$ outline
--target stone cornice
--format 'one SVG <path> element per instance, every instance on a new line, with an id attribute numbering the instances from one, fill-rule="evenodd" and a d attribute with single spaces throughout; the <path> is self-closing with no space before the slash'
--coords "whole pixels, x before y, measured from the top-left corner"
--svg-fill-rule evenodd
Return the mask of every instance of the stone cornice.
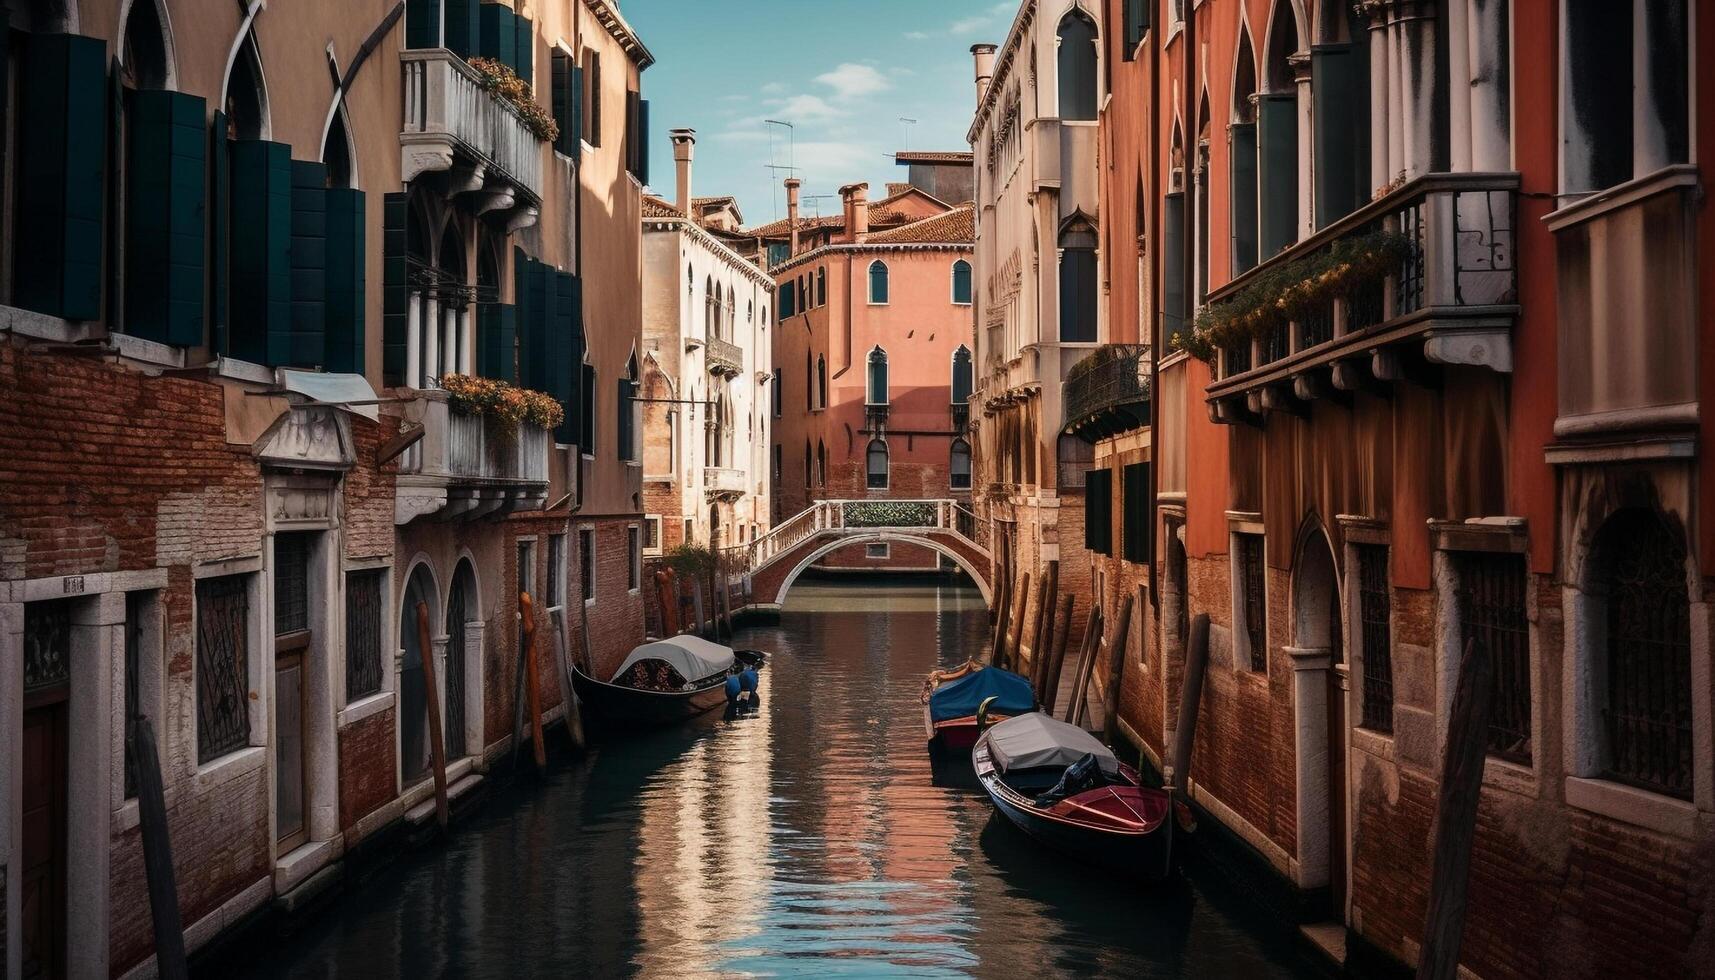
<path id="1" fill-rule="evenodd" d="M 814 258 L 843 253 L 921 252 L 952 251 L 974 252 L 974 245 L 970 243 L 947 242 L 943 243 L 835 243 L 818 247 L 771 268 L 770 272 L 778 279 L 782 273 Z"/>
<path id="2" fill-rule="evenodd" d="M 656 60 L 635 32 L 610 0 L 584 0 L 585 5 L 609 34 L 636 63 L 640 71 L 646 69 Z"/>
<path id="3" fill-rule="evenodd" d="M 653 217 L 641 219 L 645 231 L 679 232 L 688 234 L 696 241 L 741 270 L 746 277 L 767 288 L 774 288 L 776 284 L 774 278 L 695 223 L 684 217 Z"/>

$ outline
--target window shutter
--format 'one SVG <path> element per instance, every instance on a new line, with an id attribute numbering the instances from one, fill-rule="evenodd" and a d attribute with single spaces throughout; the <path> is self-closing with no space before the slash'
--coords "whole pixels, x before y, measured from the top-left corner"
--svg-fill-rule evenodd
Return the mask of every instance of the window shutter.
<path id="1" fill-rule="evenodd" d="M 574 98 L 575 72 L 570 56 L 556 48 L 550 53 L 550 93 L 552 114 L 559 131 L 555 144 L 556 151 L 569 156 L 574 155 L 578 135 L 573 124 L 577 111 L 577 103 Z"/>
<path id="2" fill-rule="evenodd" d="M 407 48 L 433 48 L 441 46 L 441 0 L 407 0 L 405 42 Z"/>
<path id="3" fill-rule="evenodd" d="M 514 359 L 517 329 L 517 307 L 511 304 L 495 303 L 482 303 L 477 306 L 477 326 L 479 335 L 478 358 L 478 374 L 484 377 L 511 383 L 515 380 Z"/>
<path id="4" fill-rule="evenodd" d="M 1163 295 L 1164 331 L 1169 338 L 1177 330 L 1186 328 L 1185 263 L 1185 248 L 1183 225 L 1185 201 L 1183 192 L 1165 195 L 1162 226 L 1163 260 Z"/>
<path id="5" fill-rule="evenodd" d="M 1111 526 L 1109 516 L 1111 509 L 1111 485 L 1112 469 L 1092 469 L 1086 474 L 1085 495 L 1086 500 L 1085 521 L 1085 547 L 1088 552 L 1105 555 L 1111 553 Z"/>
<path id="6" fill-rule="evenodd" d="M 126 252 L 124 325 L 127 333 L 171 345 L 192 346 L 203 342 L 206 145 L 203 132 L 204 99 L 186 94 L 159 90 L 129 92 L 125 243 Z"/>
<path id="7" fill-rule="evenodd" d="M 554 310 L 555 355 L 553 375 L 554 387 L 549 391 L 564 407 L 567 420 L 571 418 L 571 407 L 578 402 L 578 369 L 583 357 L 581 323 L 581 281 L 571 273 L 549 270 L 552 274 L 555 293 Z M 568 420 L 555 434 L 560 442 L 570 442 L 570 436 L 574 430 Z"/>
<path id="8" fill-rule="evenodd" d="M 104 42 L 78 34 L 28 34 L 17 99 L 20 111 L 17 145 L 20 155 L 16 169 L 18 210 L 16 227 L 29 230 L 28 246 L 16 250 L 13 302 L 26 309 L 74 320 L 96 319 L 101 315 L 104 174 L 106 155 L 107 58 Z"/>
<path id="9" fill-rule="evenodd" d="M 1235 274 L 1242 273 L 1257 265 L 1257 216 L 1256 128 L 1253 123 L 1232 124 L 1230 131 L 1230 184 L 1232 219 L 1232 261 Z"/>
<path id="10" fill-rule="evenodd" d="M 551 360 L 547 348 L 553 296 L 544 290 L 543 274 L 545 266 L 516 250 L 519 317 L 518 328 L 521 332 L 520 378 L 523 384 L 530 388 L 552 394 L 549 388 Z"/>
<path id="11" fill-rule="evenodd" d="M 569 66 L 569 85 L 567 99 L 569 125 L 564 130 L 567 143 L 567 155 L 576 158 L 581 155 L 582 135 L 584 126 L 583 115 L 584 90 L 586 81 L 583 70 L 580 66 L 573 64 Z"/>
<path id="12" fill-rule="evenodd" d="M 479 11 L 479 0 L 445 0 L 444 46 L 460 56 L 467 59 L 479 53 L 481 30 Z"/>
<path id="13" fill-rule="evenodd" d="M 650 104 L 648 100 L 640 99 L 638 103 L 638 123 L 636 135 L 636 151 L 638 162 L 637 176 L 640 182 L 646 185 L 649 183 L 649 116 Z"/>
<path id="14" fill-rule="evenodd" d="M 209 200 L 210 217 L 208 259 L 210 268 L 209 287 L 208 337 L 212 353 L 221 354 L 229 350 L 228 317 L 229 290 L 230 162 L 227 134 L 227 115 L 218 109 L 213 114 L 206 145 L 210 175 Z"/>
<path id="15" fill-rule="evenodd" d="M 514 17 L 516 62 L 515 71 L 520 79 L 533 88 L 534 34 L 534 24 L 530 18 L 519 15 Z"/>
<path id="16" fill-rule="evenodd" d="M 231 143 L 231 284 L 232 356 L 270 366 L 293 364 L 291 300 L 291 228 L 292 208 L 290 147 L 283 143 L 257 140 L 242 140 Z"/>
<path id="17" fill-rule="evenodd" d="M 1149 9 L 1148 0 L 1125 0 L 1125 48 L 1122 58 L 1127 61 L 1134 61 L 1134 52 L 1149 27 Z"/>
<path id="18" fill-rule="evenodd" d="M 291 317 L 290 364 L 302 367 L 322 366 L 325 361 L 326 345 L 327 261 L 326 166 L 317 162 L 291 161 Z"/>
<path id="19" fill-rule="evenodd" d="M 593 454 L 596 448 L 594 391 L 596 382 L 596 373 L 593 365 L 583 364 L 580 370 L 580 396 L 578 401 L 580 405 L 578 443 L 582 453 Z"/>
<path id="20" fill-rule="evenodd" d="M 481 55 L 515 68 L 517 59 L 516 50 L 517 31 L 516 18 L 511 8 L 497 3 L 481 3 L 480 38 Z"/>
<path id="21" fill-rule="evenodd" d="M 408 311 L 408 293 L 406 257 L 407 194 L 396 192 L 383 195 L 383 375 L 386 386 L 404 384 L 407 359 Z"/>
<path id="22" fill-rule="evenodd" d="M 327 371 L 360 374 L 365 373 L 366 351 L 365 309 L 366 275 L 365 231 L 366 201 L 364 192 L 349 188 L 333 188 L 325 191 L 327 206 L 326 267 L 326 338 L 323 365 Z"/>
<path id="23" fill-rule="evenodd" d="M 1149 483 L 1150 463 L 1132 463 L 1124 466 L 1123 481 L 1124 508 L 1121 517 L 1123 524 L 1124 560 L 1141 564 L 1151 561 L 1151 513 L 1149 505 Z"/>
<path id="24" fill-rule="evenodd" d="M 622 460 L 629 459 L 632 433 L 631 404 L 631 381 L 626 378 L 618 378 L 616 395 L 617 423 L 616 456 Z"/>
<path id="25" fill-rule="evenodd" d="M 1313 97 L 1312 118 L 1313 122 L 1316 184 L 1314 191 L 1316 228 L 1320 229 L 1356 209 L 1359 203 L 1358 150 L 1363 148 L 1367 170 L 1367 119 L 1370 111 L 1367 90 L 1367 68 L 1362 78 L 1358 73 L 1358 60 L 1349 44 L 1319 44 L 1312 47 Z"/>
<path id="26" fill-rule="evenodd" d="M 1258 98 L 1259 183 L 1260 215 L 1260 257 L 1264 259 L 1271 257 L 1296 240 L 1297 172 L 1297 116 L 1296 97 L 1292 95 L 1268 94 Z"/>

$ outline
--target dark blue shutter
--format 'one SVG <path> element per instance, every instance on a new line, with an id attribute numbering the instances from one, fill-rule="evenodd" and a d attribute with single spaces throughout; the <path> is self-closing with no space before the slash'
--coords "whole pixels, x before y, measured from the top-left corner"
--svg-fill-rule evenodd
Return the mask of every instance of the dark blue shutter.
<path id="1" fill-rule="evenodd" d="M 1125 32 L 1125 46 L 1122 54 L 1123 60 L 1130 61 L 1134 60 L 1134 51 L 1148 29 L 1149 21 L 1149 11 L 1148 0 L 1124 0 Z"/>
<path id="2" fill-rule="evenodd" d="M 517 309 L 514 305 L 494 302 L 477 304 L 478 356 L 477 372 L 480 376 L 510 383 L 515 381 L 514 361 L 517 326 Z"/>
<path id="3" fill-rule="evenodd" d="M 107 62 L 104 41 L 74 34 L 29 34 L 20 78 L 17 182 L 17 227 L 29 232 L 16 251 L 14 293 L 16 306 L 79 321 L 101 316 L 104 172 L 106 157 Z"/>
<path id="4" fill-rule="evenodd" d="M 551 323 L 553 316 L 554 291 L 551 278 L 554 270 L 532 259 L 525 258 L 520 262 L 521 284 L 519 299 L 521 317 L 519 327 L 522 332 L 521 380 L 527 387 L 550 394 L 553 359 Z"/>
<path id="5" fill-rule="evenodd" d="M 1091 469 L 1086 475 L 1085 510 L 1085 549 L 1091 553 L 1111 555 L 1112 469 Z"/>
<path id="6" fill-rule="evenodd" d="M 1296 96 L 1289 94 L 1268 94 L 1259 97 L 1258 139 L 1259 143 L 1260 259 L 1266 260 L 1296 240 L 1296 210 L 1298 201 L 1297 114 Z"/>
<path id="7" fill-rule="evenodd" d="M 480 29 L 479 0 L 445 0 L 444 46 L 465 59 L 479 54 Z"/>
<path id="8" fill-rule="evenodd" d="M 1355 99 L 1367 79 L 1356 78 L 1357 60 L 1349 44 L 1312 46 L 1313 103 L 1316 227 L 1321 228 L 1353 211 L 1361 202 L 1359 172 L 1359 135 L 1367 135 L 1367 127 L 1359 124 L 1368 120 L 1369 109 L 1367 96 L 1360 105 Z M 1365 145 L 1364 171 L 1368 168 L 1367 149 Z"/>
<path id="9" fill-rule="evenodd" d="M 324 365 L 326 352 L 327 259 L 326 166 L 317 162 L 291 161 L 291 289 L 290 364 L 301 367 L 318 367 Z"/>
<path id="10" fill-rule="evenodd" d="M 366 288 L 366 201 L 364 192 L 349 188 L 326 189 L 326 338 L 323 365 L 329 372 L 364 374 L 366 362 L 365 298 Z"/>
<path id="11" fill-rule="evenodd" d="M 525 83 L 533 86 L 533 63 L 535 42 L 533 21 L 529 18 L 519 15 L 514 18 L 515 34 L 515 72 Z"/>
<path id="12" fill-rule="evenodd" d="M 291 246 L 292 200 L 290 147 L 284 143 L 256 140 L 242 140 L 231 143 L 231 209 L 230 222 L 232 357 L 270 366 L 294 364 L 291 305 Z"/>
<path id="13" fill-rule="evenodd" d="M 1094 250 L 1085 248 L 1062 249 L 1060 265 L 1060 318 L 1059 339 L 1063 342 L 1089 342 L 1097 340 L 1097 264 Z"/>
<path id="14" fill-rule="evenodd" d="M 497 3 L 482 3 L 480 7 L 480 54 L 512 67 L 516 64 L 517 32 L 516 18 L 511 8 Z"/>
<path id="15" fill-rule="evenodd" d="M 207 143 L 210 177 L 209 198 L 210 225 L 209 234 L 209 343 L 212 353 L 223 354 L 229 350 L 229 298 L 230 154 L 227 137 L 227 115 L 216 109 L 210 124 Z"/>
<path id="16" fill-rule="evenodd" d="M 554 148 L 567 156 L 576 157 L 580 143 L 581 93 L 581 70 L 574 64 L 570 55 L 555 48 L 551 56 L 551 107 L 559 132 Z"/>
<path id="17" fill-rule="evenodd" d="M 1250 123 L 1232 124 L 1230 131 L 1230 174 L 1232 265 L 1235 276 L 1253 267 L 1258 261 L 1257 165 L 1256 126 Z"/>
<path id="18" fill-rule="evenodd" d="M 583 364 L 579 372 L 579 392 L 578 403 L 580 407 L 578 414 L 579 426 L 577 443 L 582 453 L 593 455 L 596 449 L 596 410 L 594 402 L 594 392 L 597 379 L 595 369 L 592 365 Z"/>
<path id="19" fill-rule="evenodd" d="M 203 131 L 205 103 L 202 98 L 178 92 L 150 90 L 129 93 L 125 250 L 125 332 L 170 345 L 193 346 L 203 342 L 203 319 L 206 165 L 207 144 Z"/>
<path id="20" fill-rule="evenodd" d="M 647 185 L 650 179 L 649 156 L 649 128 L 650 106 L 649 100 L 639 99 L 637 113 L 638 123 L 635 137 L 637 149 L 638 169 L 636 175 L 640 182 Z"/>
<path id="21" fill-rule="evenodd" d="M 434 48 L 442 46 L 441 27 L 441 0 L 407 0 L 405 42 L 406 48 Z"/>
<path id="22" fill-rule="evenodd" d="M 407 383 L 405 376 L 408 356 L 408 290 L 406 248 L 408 199 L 406 192 L 384 193 L 383 202 L 383 376 L 385 385 L 399 385 Z"/>
<path id="23" fill-rule="evenodd" d="M 632 382 L 627 378 L 616 378 L 617 389 L 616 406 L 617 411 L 616 430 L 616 458 L 623 460 L 630 458 L 628 454 L 631 446 L 632 424 L 631 414 L 632 394 Z"/>
<path id="24" fill-rule="evenodd" d="M 1149 482 L 1150 462 L 1126 464 L 1123 469 L 1123 493 L 1124 503 L 1122 512 L 1123 546 L 1122 557 L 1127 561 L 1140 564 L 1149 562 L 1151 551 L 1151 509 L 1149 505 Z"/>
<path id="25" fill-rule="evenodd" d="M 963 304 L 968 304 L 972 302 L 972 272 L 970 264 L 961 260 L 954 263 L 953 271 L 953 302 Z"/>

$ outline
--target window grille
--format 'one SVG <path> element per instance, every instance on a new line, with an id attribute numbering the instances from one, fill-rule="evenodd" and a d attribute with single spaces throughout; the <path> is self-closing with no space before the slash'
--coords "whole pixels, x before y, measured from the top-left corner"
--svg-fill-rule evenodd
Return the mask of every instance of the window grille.
<path id="1" fill-rule="evenodd" d="M 560 606 L 564 604 L 563 570 L 565 538 L 563 534 L 550 534 L 548 542 L 548 562 L 546 586 L 546 601 L 550 607 Z"/>
<path id="2" fill-rule="evenodd" d="M 1491 697 L 1488 751 L 1504 759 L 1527 764 L 1531 763 L 1531 690 L 1528 633 L 1525 606 L 1526 572 L 1523 555 L 1500 553 L 1465 553 L 1459 557 L 1457 600 L 1465 637 L 1485 646 L 1491 661 Z"/>
<path id="3" fill-rule="evenodd" d="M 346 700 L 348 704 L 380 692 L 382 688 L 382 631 L 383 615 L 382 586 L 386 570 L 376 569 L 348 573 L 346 581 Z"/>
<path id="4" fill-rule="evenodd" d="M 123 720 L 128 736 L 130 720 L 141 715 L 141 658 L 143 619 L 146 597 L 144 593 L 126 593 L 126 613 L 124 637 L 124 686 L 125 716 Z M 124 795 L 128 799 L 136 797 L 136 773 L 132 752 L 126 751 L 124 758 Z"/>
<path id="5" fill-rule="evenodd" d="M 250 738 L 248 640 L 248 582 L 244 574 L 204 579 L 197 583 L 197 708 L 199 764 L 248 746 Z"/>
<path id="6" fill-rule="evenodd" d="M 308 630 L 308 569 L 312 532 L 276 533 L 274 545 L 274 592 L 275 634 L 280 635 Z"/>
<path id="7" fill-rule="evenodd" d="M 25 607 L 24 685 L 25 693 L 43 690 L 70 682 L 70 619 L 72 600 L 61 599 L 41 602 L 28 603 Z"/>
<path id="8" fill-rule="evenodd" d="M 867 466 L 866 489 L 886 489 L 888 485 L 889 471 L 889 455 L 886 443 L 879 439 L 871 439 L 867 451 Z M 825 483 L 825 470 L 823 477 Z"/>
<path id="9" fill-rule="evenodd" d="M 1393 685 L 1391 664 L 1390 595 L 1388 580 L 1388 548 L 1384 545 L 1364 544 L 1355 546 L 1359 576 L 1359 617 L 1363 658 L 1362 727 L 1379 732 L 1393 732 Z"/>
<path id="10" fill-rule="evenodd" d="M 1236 534 L 1240 565 L 1241 582 L 1251 670 L 1260 672 L 1267 670 L 1266 621 L 1266 595 L 1264 577 L 1264 542 L 1262 534 Z"/>

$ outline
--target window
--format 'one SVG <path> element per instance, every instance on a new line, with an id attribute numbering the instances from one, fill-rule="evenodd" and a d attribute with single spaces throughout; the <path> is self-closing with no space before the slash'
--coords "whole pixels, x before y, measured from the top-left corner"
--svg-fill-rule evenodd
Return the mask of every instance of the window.
<path id="1" fill-rule="evenodd" d="M 1090 469 L 1085 476 L 1085 549 L 1093 554 L 1112 555 L 1112 533 L 1111 522 L 1113 473 L 1112 469 Z"/>
<path id="2" fill-rule="evenodd" d="M 790 283 L 786 283 L 784 287 L 780 292 L 779 305 L 782 318 L 788 318 L 796 314 L 795 301 L 795 292 Z"/>
<path id="3" fill-rule="evenodd" d="M 634 592 L 640 590 L 641 578 L 641 529 L 636 525 L 629 525 L 627 529 L 627 576 L 627 589 Z"/>
<path id="4" fill-rule="evenodd" d="M 1258 260 L 1258 219 L 1256 95 L 1256 68 L 1252 43 L 1248 30 L 1241 24 L 1237 40 L 1238 49 L 1231 123 L 1229 127 L 1229 170 L 1231 246 L 1230 260 L 1234 273 L 1241 273 L 1255 266 Z"/>
<path id="5" fill-rule="evenodd" d="M 1391 663 L 1390 591 L 1388 581 L 1389 550 L 1385 545 L 1360 544 L 1353 546 L 1358 565 L 1358 611 L 1360 651 L 1363 660 L 1361 726 L 1374 731 L 1389 733 L 1393 731 L 1393 685 Z"/>
<path id="6" fill-rule="evenodd" d="M 550 93 L 551 111 L 559 131 L 554 146 L 555 150 L 567 156 L 577 156 L 582 135 L 584 102 L 582 69 L 575 64 L 571 53 L 556 47 L 551 53 Z"/>
<path id="7" fill-rule="evenodd" d="M 813 466 L 811 448 L 808 440 L 806 440 L 804 450 L 804 487 L 809 490 L 813 485 Z"/>
<path id="8" fill-rule="evenodd" d="M 583 102 L 583 139 L 593 147 L 601 147 L 601 96 L 602 90 L 600 53 L 586 48 L 583 53 L 584 71 Z"/>
<path id="9" fill-rule="evenodd" d="M 685 518 L 682 523 L 682 535 L 681 542 L 688 544 L 692 542 L 694 538 L 694 520 L 690 518 Z"/>
<path id="10" fill-rule="evenodd" d="M 873 260 L 868 269 L 869 288 L 868 302 L 873 305 L 883 305 L 889 303 L 889 274 L 887 264 L 880 260 Z"/>
<path id="11" fill-rule="evenodd" d="M 1149 494 L 1150 462 L 1129 463 L 1123 468 L 1122 557 L 1125 561 L 1137 564 L 1145 564 L 1152 561 L 1151 546 L 1151 529 L 1152 511 Z"/>
<path id="12" fill-rule="evenodd" d="M 885 440 L 877 438 L 869 442 L 866 455 L 867 463 L 867 471 L 866 488 L 871 489 L 887 489 L 889 479 L 889 451 Z"/>
<path id="13" fill-rule="evenodd" d="M 549 534 L 547 558 L 548 564 L 547 570 L 546 599 L 549 608 L 562 607 L 565 603 L 565 587 L 563 579 L 565 567 L 565 535 L 561 533 Z"/>
<path id="14" fill-rule="evenodd" d="M 1059 118 L 1066 120 L 1095 120 L 1097 108 L 1097 32 L 1095 24 L 1080 11 L 1074 11 L 1061 20 L 1057 31 Z"/>
<path id="15" fill-rule="evenodd" d="M 1149 29 L 1150 10 L 1151 4 L 1150 0 L 1123 0 L 1124 16 L 1124 46 L 1122 56 L 1123 60 L 1130 61 L 1134 60 L 1135 51 Z"/>
<path id="16" fill-rule="evenodd" d="M 645 516 L 643 548 L 646 554 L 652 554 L 659 553 L 662 549 L 662 518 L 658 515 Z"/>
<path id="17" fill-rule="evenodd" d="M 888 379 L 888 366 L 886 353 L 879 345 L 871 349 L 867 361 L 867 373 L 866 404 L 879 406 L 889 404 Z"/>
<path id="18" fill-rule="evenodd" d="M 866 559 L 887 560 L 890 556 L 890 545 L 888 542 L 866 543 L 865 554 Z"/>
<path id="19" fill-rule="evenodd" d="M 345 646 L 346 702 L 350 704 L 380 692 L 383 687 L 382 628 L 385 605 L 383 597 L 386 569 L 352 571 L 346 575 L 346 642 Z"/>
<path id="20" fill-rule="evenodd" d="M 130 720 L 153 712 L 144 711 L 141 688 L 145 622 L 146 593 L 132 592 L 125 595 L 126 605 L 124 639 L 124 686 L 125 714 L 122 720 L 128 736 Z M 136 774 L 132 753 L 126 751 L 124 761 L 124 796 L 128 799 L 136 797 Z"/>
<path id="21" fill-rule="evenodd" d="M 961 438 L 955 438 L 951 443 L 949 466 L 949 487 L 955 490 L 968 490 L 971 486 L 971 452 L 968 442 Z"/>
<path id="22" fill-rule="evenodd" d="M 826 267 L 819 267 L 816 272 L 816 306 L 820 307 L 826 305 Z"/>
<path id="23" fill-rule="evenodd" d="M 1650 173 L 1670 164 L 1689 162 L 1690 97 L 1687 3 L 1591 3 L 1566 0 L 1560 5 L 1564 31 L 1561 47 L 1562 191 L 1570 195 L 1597 191 Z"/>
<path id="24" fill-rule="evenodd" d="M 616 455 L 620 460 L 633 463 L 641 461 L 636 435 L 641 427 L 639 415 L 642 406 L 636 396 L 638 367 L 634 356 L 629 364 L 629 376 L 617 379 L 616 406 Z"/>
<path id="25" fill-rule="evenodd" d="M 580 400 L 582 409 L 579 421 L 580 427 L 580 452 L 587 456 L 593 456 L 596 451 L 596 398 L 595 391 L 597 378 L 594 366 L 586 364 L 582 366 L 582 386 Z"/>
<path id="26" fill-rule="evenodd" d="M 197 619 L 197 644 L 196 649 L 198 760 L 201 764 L 245 747 L 250 743 L 249 677 L 249 576 L 233 575 L 200 580 L 196 585 Z"/>
<path id="27" fill-rule="evenodd" d="M 951 401 L 955 406 L 967 403 L 972 392 L 973 380 L 972 355 L 967 346 L 961 345 L 955 351 L 952 357 L 951 378 Z"/>
<path id="28" fill-rule="evenodd" d="M 1257 115 L 1259 227 L 1258 236 L 1260 259 L 1268 259 L 1297 240 L 1297 222 L 1299 111 L 1292 58 L 1297 48 L 1297 27 L 1292 3 L 1278 3 L 1268 31 L 1262 82 L 1266 88 L 1257 98 Z"/>
<path id="29" fill-rule="evenodd" d="M 968 305 L 972 303 L 972 285 L 971 278 L 972 272 L 970 263 L 960 258 L 952 265 L 952 303 L 960 305 Z"/>
<path id="30" fill-rule="evenodd" d="M 828 405 L 828 389 L 826 364 L 824 356 L 818 355 L 816 363 L 816 380 L 817 400 L 815 408 L 825 409 Z"/>
<path id="31" fill-rule="evenodd" d="M 594 602 L 596 594 L 595 569 L 595 546 L 593 529 L 583 528 L 578 530 L 578 542 L 582 596 L 586 604 Z"/>
<path id="32" fill-rule="evenodd" d="M 1266 591 L 1264 576 L 1264 536 L 1257 533 L 1234 533 L 1233 538 L 1235 552 L 1237 581 L 1235 616 L 1240 627 L 1238 631 L 1245 644 L 1250 670 L 1260 672 L 1267 671 Z"/>
<path id="33" fill-rule="evenodd" d="M 1069 220 L 1060 238 L 1060 322 L 1059 337 L 1062 342 L 1094 342 L 1097 338 L 1097 277 L 1096 234 L 1093 226 L 1080 214 Z"/>
<path id="34" fill-rule="evenodd" d="M 1525 607 L 1527 580 L 1524 556 L 1510 553 L 1466 552 L 1456 554 L 1457 581 L 1456 602 L 1465 640 L 1483 645 L 1490 657 L 1491 691 L 1488 748 L 1491 754 L 1522 764 L 1531 764 L 1531 687 L 1528 625 Z"/>
<path id="35" fill-rule="evenodd" d="M 819 486 L 826 488 L 827 482 L 827 460 L 825 443 L 818 438 L 816 459 L 816 463 Z"/>

